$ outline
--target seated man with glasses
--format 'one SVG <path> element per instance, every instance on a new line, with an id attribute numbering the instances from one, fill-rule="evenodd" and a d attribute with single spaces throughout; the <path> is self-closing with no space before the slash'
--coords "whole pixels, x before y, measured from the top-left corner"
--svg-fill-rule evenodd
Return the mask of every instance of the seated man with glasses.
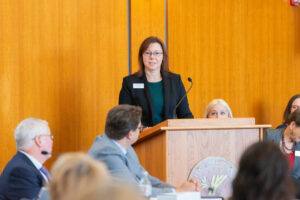
<path id="1" fill-rule="evenodd" d="M 34 118 L 28 118 L 19 123 L 19 124 L 15 130 L 14 136 L 16 141 L 17 149 L 18 150 L 16 154 L 7 164 L 0 177 L 0 199 L 14 200 L 25 199 L 36 199 L 44 183 L 49 181 L 50 175 L 46 168 L 42 164 L 51 157 L 53 141 L 53 135 L 52 135 L 47 122 L 43 120 Z M 48 152 L 43 154 L 42 152 Z"/>
<path id="2" fill-rule="evenodd" d="M 142 111 L 140 107 L 129 105 L 120 105 L 111 109 L 107 115 L 105 127 L 105 134 L 97 136 L 88 154 L 94 158 L 103 162 L 106 164 L 112 176 L 127 181 L 133 185 L 137 185 L 143 176 L 145 169 L 140 164 L 137 156 L 132 146 L 137 140 L 142 129 L 141 120 Z M 199 191 L 199 183 L 195 180 L 189 180 L 180 187 L 176 188 L 168 184 L 161 181 L 155 177 L 149 176 L 149 179 L 152 185 L 152 197 L 162 193 L 178 191 Z"/>

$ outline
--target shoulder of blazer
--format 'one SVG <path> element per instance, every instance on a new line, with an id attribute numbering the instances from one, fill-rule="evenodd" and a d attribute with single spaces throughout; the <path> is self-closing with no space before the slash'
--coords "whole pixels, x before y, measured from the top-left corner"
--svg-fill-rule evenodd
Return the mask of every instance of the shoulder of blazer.
<path id="1" fill-rule="evenodd" d="M 280 142 L 282 135 L 284 131 L 284 129 L 282 128 L 280 129 L 267 129 L 265 133 L 266 135 L 266 139 L 268 140 L 272 140 L 277 142 L 278 143 Z"/>
<path id="2" fill-rule="evenodd" d="M 137 75 L 133 74 L 125 77 L 124 78 L 123 80 L 126 82 L 130 82 L 129 83 L 137 81 L 139 82 L 143 81 L 143 76 L 139 77 Z"/>
<path id="3" fill-rule="evenodd" d="M 33 163 L 30 160 L 26 155 L 18 151 L 9 162 L 8 165 L 11 166 L 17 165 L 21 165 L 25 167 L 26 166 L 34 167 Z"/>
<path id="4" fill-rule="evenodd" d="M 28 168 L 30 168 L 35 169 L 32 171 L 38 172 L 39 175 L 40 173 L 39 171 L 29 158 L 27 156 L 20 152 L 18 152 L 17 155 L 19 158 L 19 160 L 24 164 L 21 166 L 25 167 L 24 163 L 25 164 L 26 163 Z"/>
<path id="5" fill-rule="evenodd" d="M 175 79 L 179 79 L 180 77 L 180 75 L 172 72 L 162 72 L 163 79 L 164 78 Z"/>

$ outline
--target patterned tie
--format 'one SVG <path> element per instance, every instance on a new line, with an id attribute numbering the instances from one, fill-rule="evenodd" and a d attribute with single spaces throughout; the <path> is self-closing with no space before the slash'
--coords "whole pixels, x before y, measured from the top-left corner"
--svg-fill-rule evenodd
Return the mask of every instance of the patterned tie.
<path id="1" fill-rule="evenodd" d="M 50 174 L 47 169 L 46 169 L 43 165 L 40 169 L 40 170 L 47 178 L 49 182 L 50 179 Z"/>

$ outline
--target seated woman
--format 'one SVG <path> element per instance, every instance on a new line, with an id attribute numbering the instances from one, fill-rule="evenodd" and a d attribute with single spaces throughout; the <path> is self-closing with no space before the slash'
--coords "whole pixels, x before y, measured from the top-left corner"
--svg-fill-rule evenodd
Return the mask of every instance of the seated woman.
<path id="1" fill-rule="evenodd" d="M 204 115 L 204 118 L 232 118 L 233 116 L 232 112 L 228 104 L 222 99 L 215 99 L 211 101 L 206 108 Z"/>
<path id="2" fill-rule="evenodd" d="M 119 104 L 126 104 L 140 106 L 142 109 L 142 124 L 149 127 L 153 126 L 167 119 L 172 119 L 177 117 L 180 118 L 193 118 L 193 114 L 190 110 L 187 97 L 185 96 L 186 92 L 182 81 L 180 75 L 169 72 L 168 55 L 164 44 L 158 37 L 149 37 L 143 41 L 140 47 L 138 56 L 139 66 L 139 71 L 134 74 L 128 76 L 123 79 L 122 87 L 119 96 Z M 179 103 L 182 98 L 183 102 Z"/>
<path id="3" fill-rule="evenodd" d="M 281 149 L 288 159 L 290 166 L 291 173 L 295 178 L 299 179 L 300 177 L 300 158 L 299 156 L 295 156 L 295 151 L 300 151 L 300 108 L 299 108 L 293 112 L 288 118 L 286 122 L 288 127 L 284 128 L 277 129 L 271 130 L 267 130 L 264 134 L 264 140 L 269 140 L 275 142 Z"/>
<path id="4" fill-rule="evenodd" d="M 232 195 L 231 200 L 290 200 L 295 199 L 295 188 L 291 178 L 288 171 L 288 163 L 285 157 L 282 153 L 277 145 L 271 142 L 262 142 L 256 143 L 249 147 L 243 154 L 239 163 L 239 167 L 238 172 L 233 182 L 232 187 L 233 192 Z"/>
<path id="5" fill-rule="evenodd" d="M 129 187 L 120 183 L 116 182 L 112 180 L 107 169 L 104 164 L 100 162 L 93 159 L 85 154 L 81 153 L 69 153 L 63 155 L 57 160 L 53 166 L 51 171 L 52 177 L 47 187 L 51 200 L 123 200 L 142 200 L 142 198 L 136 191 Z"/>
<path id="6" fill-rule="evenodd" d="M 287 121 L 289 117 L 291 114 L 292 113 L 298 108 L 300 108 L 300 94 L 299 94 L 292 96 L 288 103 L 285 109 L 283 116 L 283 124 L 277 127 L 278 128 L 285 128 L 287 125 Z"/>

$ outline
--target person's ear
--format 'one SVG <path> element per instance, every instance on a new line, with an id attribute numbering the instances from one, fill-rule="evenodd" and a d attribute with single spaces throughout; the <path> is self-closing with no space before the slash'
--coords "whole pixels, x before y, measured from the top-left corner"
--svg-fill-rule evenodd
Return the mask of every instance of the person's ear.
<path id="1" fill-rule="evenodd" d="M 292 121 L 289 125 L 290 131 L 294 131 L 293 130 L 296 126 L 296 125 L 295 121 Z"/>
<path id="2" fill-rule="evenodd" d="M 130 140 L 132 139 L 133 135 L 133 131 L 131 129 L 126 136 L 127 139 Z"/>
<path id="3" fill-rule="evenodd" d="M 34 139 L 35 144 L 39 147 L 43 146 L 42 145 L 42 137 L 38 136 L 37 135 Z"/>

